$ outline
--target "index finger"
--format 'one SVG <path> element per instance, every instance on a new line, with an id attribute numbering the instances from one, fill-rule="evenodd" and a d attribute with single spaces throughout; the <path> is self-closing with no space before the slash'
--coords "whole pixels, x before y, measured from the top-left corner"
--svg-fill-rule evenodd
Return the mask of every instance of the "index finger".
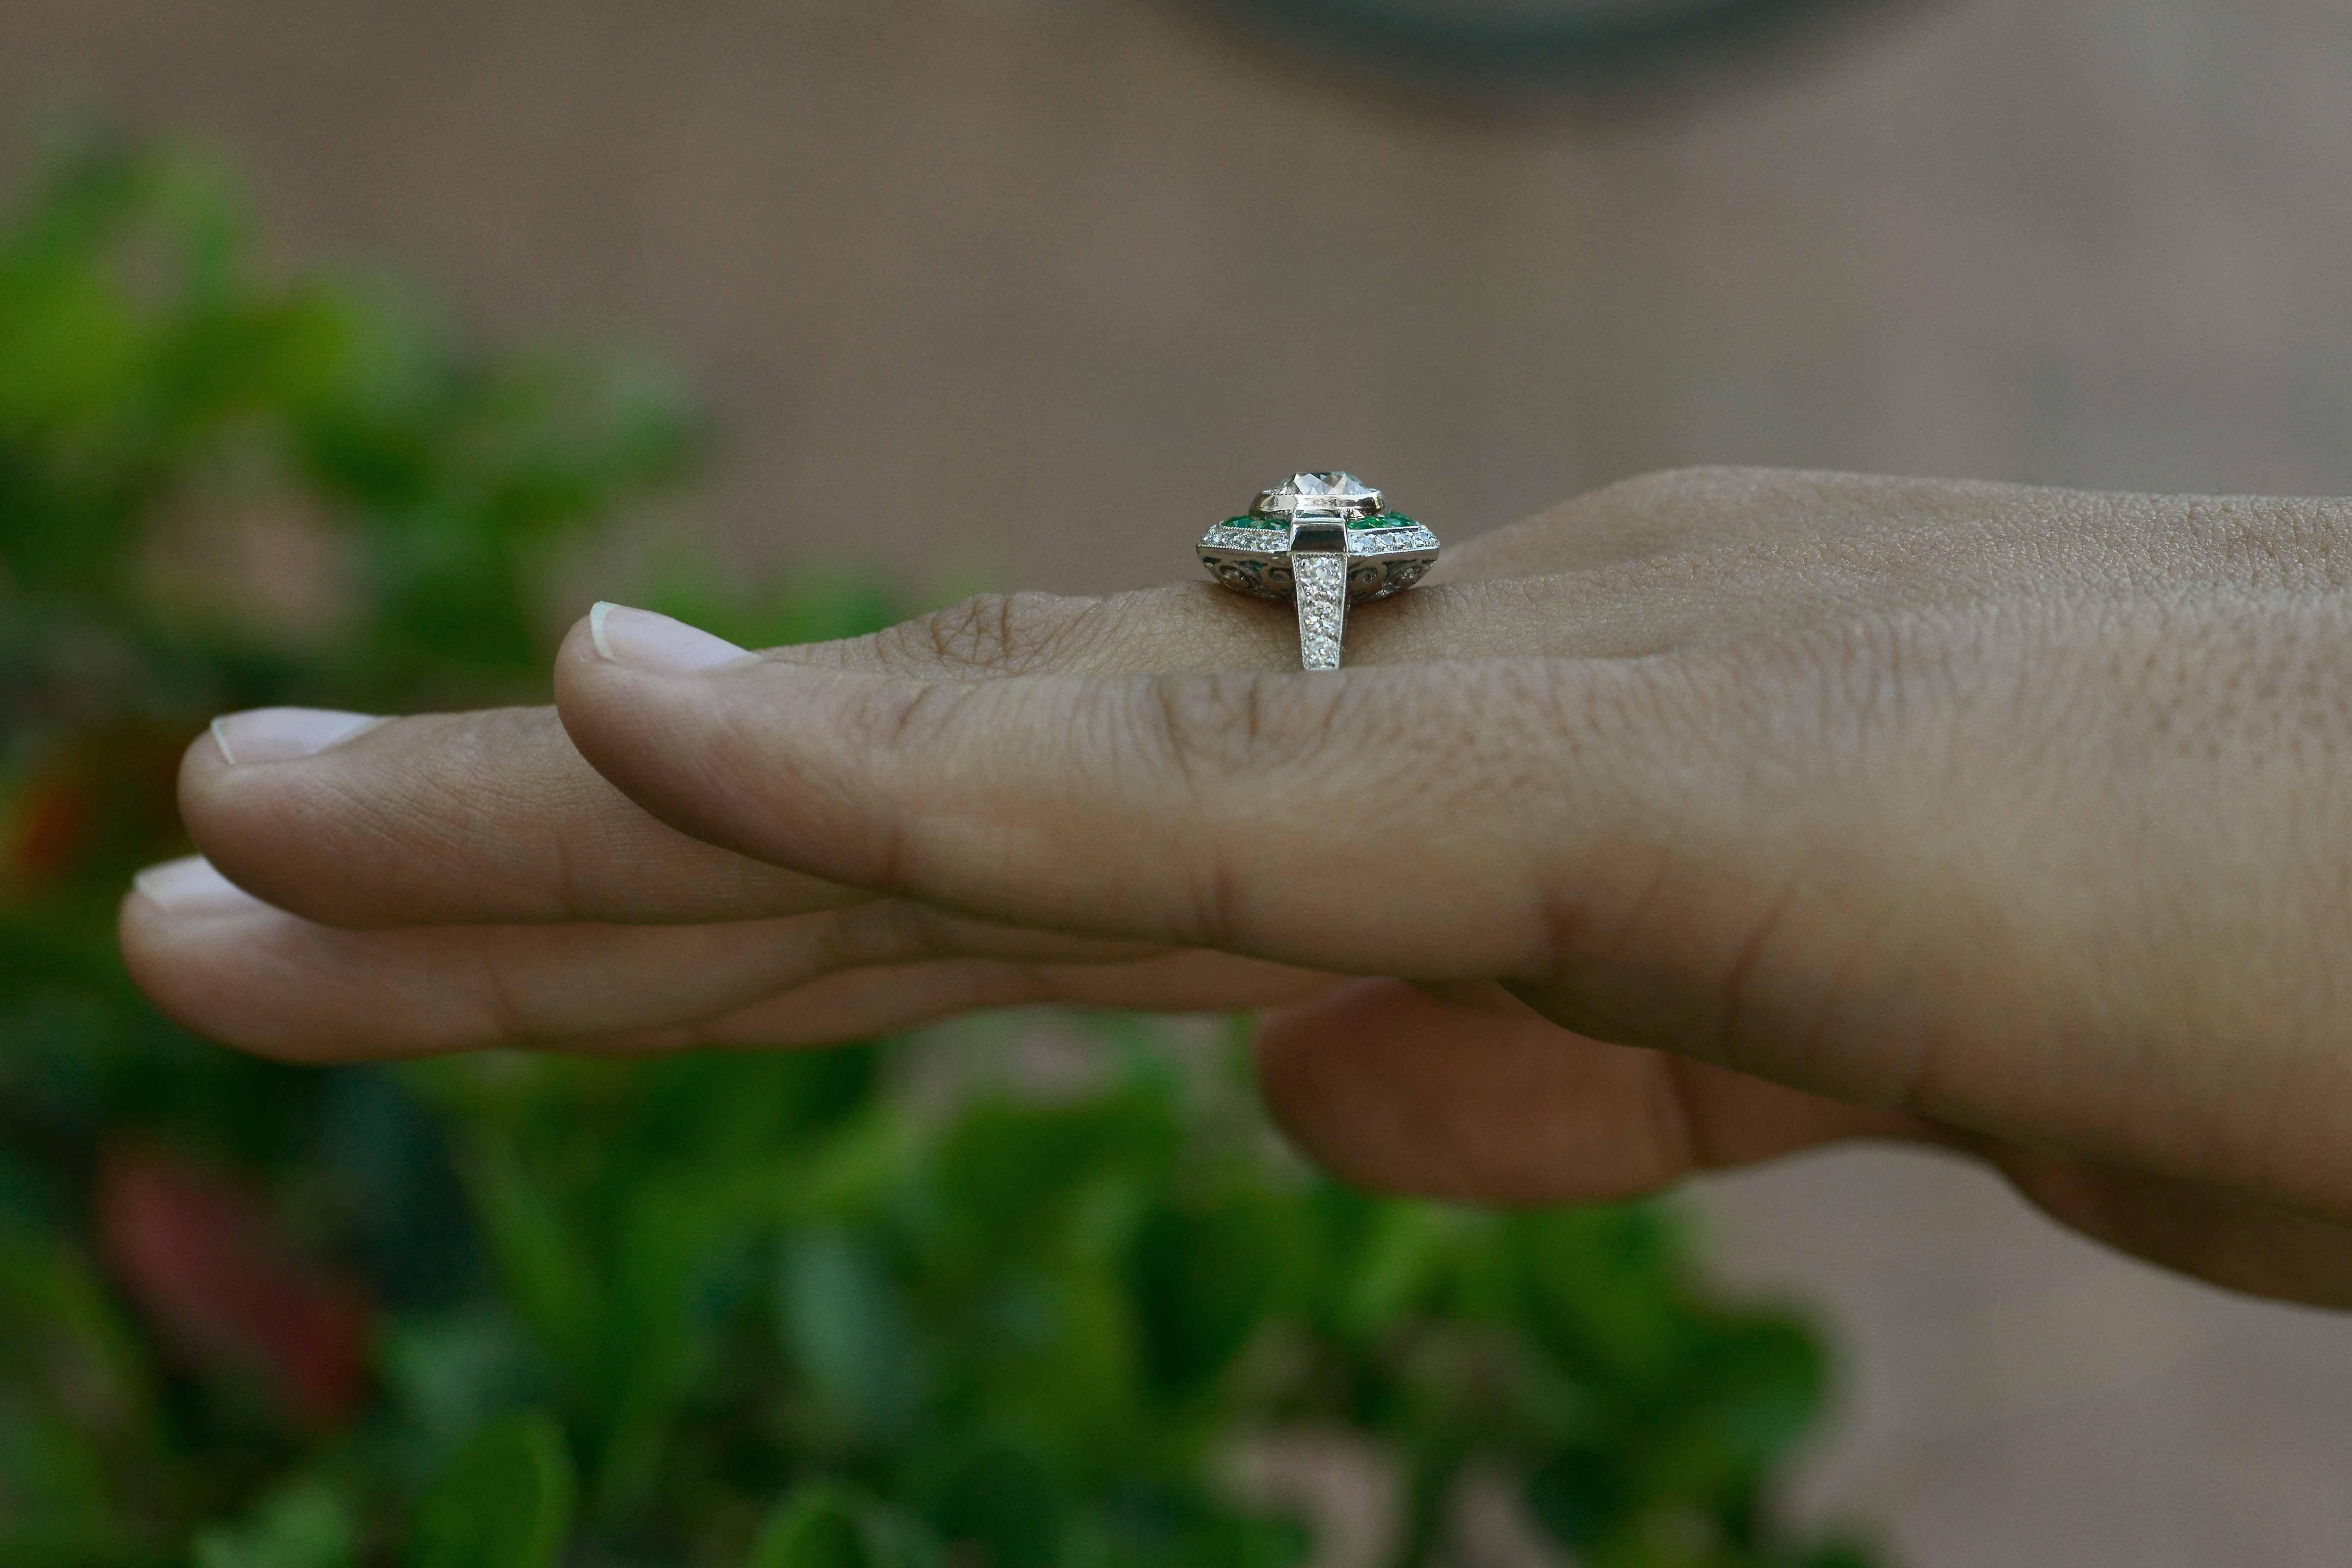
<path id="1" fill-rule="evenodd" d="M 191 748 L 182 768 L 181 809 L 200 850 L 236 884 L 278 907 L 324 923 L 350 926 L 592 921 L 638 923 L 755 919 L 811 911 L 866 895 L 702 843 L 651 817 L 581 761 L 550 708 L 362 720 L 360 716 L 278 710 L 229 716 Z M 860 638 L 771 650 L 756 658 L 781 668 L 811 668 L 953 683 L 1042 674 L 1096 677 L 1297 668 L 1296 611 L 1200 583 L 1096 599 L 987 595 Z M 1426 588 L 1361 610 L 1351 633 L 1350 660 L 1365 665 L 1548 651 L 1580 617 L 1540 611 L 1510 584 Z M 754 658 L 730 643 L 662 616 L 607 605 L 590 616 L 588 635 L 683 668 Z M 1611 621 L 1587 616 L 1583 637 L 1613 637 Z"/>
<path id="2" fill-rule="evenodd" d="M 604 656 L 577 631 L 558 663 L 558 698 L 569 731 L 587 760 L 651 811 L 694 837 L 835 881 L 1021 924 L 1212 948 L 1325 970 L 1433 979 L 1517 973 L 1550 947 L 1549 889 L 1593 882 L 1592 860 L 1615 842 L 1661 844 L 1689 822 L 1693 800 L 1719 781 L 1697 713 L 1671 700 L 1650 669 L 1632 661 L 1537 660 L 1424 664 L 1319 674 L 1013 678 L 975 686 L 754 663 L 694 672 L 652 672 Z"/>
<path id="3" fill-rule="evenodd" d="M 324 923 L 347 926 L 589 921 L 644 923 L 755 919 L 830 908 L 868 894 L 700 842 L 653 818 L 581 761 L 551 708 L 515 708 L 383 719 L 309 710 L 265 710 L 227 716 L 192 745 L 182 764 L 180 806 L 200 850 L 236 884 L 278 907 Z M 862 638 L 771 650 L 770 662 L 962 681 L 1025 670 L 1246 667 L 1285 656 L 1275 609 L 1205 586 L 1132 594 L 1110 602 L 1034 595 L 982 597 Z M 721 660 L 749 656 L 723 640 L 647 612 L 600 605 L 596 633 L 620 645 L 656 645 L 671 658 Z"/>

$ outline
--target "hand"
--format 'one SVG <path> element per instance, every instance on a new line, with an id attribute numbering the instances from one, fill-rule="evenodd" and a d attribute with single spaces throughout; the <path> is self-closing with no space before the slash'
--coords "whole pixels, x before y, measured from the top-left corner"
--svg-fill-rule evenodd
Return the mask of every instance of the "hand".
<path id="1" fill-rule="evenodd" d="M 1190 1007 L 1286 1005 L 1264 1031 L 1260 1075 L 1276 1114 L 1308 1151 L 1363 1183 L 1497 1203 L 1614 1196 L 1841 1137 L 1904 1136 L 1977 1152 L 2067 1224 L 2222 1284 L 2311 1301 L 2352 1302 L 2352 507 L 2158 499 L 1737 471 L 1665 476 L 1613 488 L 1454 551 L 1439 582 L 1351 617 L 1347 671 L 1297 674 L 1287 611 L 1197 585 L 1098 600 L 985 599 L 861 642 L 751 656 L 663 620 L 621 612 L 571 637 L 557 664 L 558 709 L 357 722 L 316 715 L 241 714 L 190 751 L 183 805 L 211 862 L 163 868 L 124 906 L 125 952 L 158 1003 L 197 1028 L 252 1047 L 310 1059 L 520 1042 L 616 1048 L 815 1042 L 1015 1000 Z"/>

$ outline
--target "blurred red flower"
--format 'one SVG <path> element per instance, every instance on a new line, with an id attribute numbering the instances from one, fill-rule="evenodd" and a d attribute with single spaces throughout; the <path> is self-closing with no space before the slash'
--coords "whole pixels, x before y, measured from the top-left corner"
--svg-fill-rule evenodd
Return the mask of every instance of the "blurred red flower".
<path id="1" fill-rule="evenodd" d="M 103 1258 L 162 1339 L 203 1373 L 257 1380 L 294 1423 L 315 1433 L 332 1430 L 351 1421 L 366 1400 L 374 1308 L 363 1288 L 299 1253 L 284 1236 L 262 1191 L 154 1145 L 131 1143 L 113 1147 L 102 1161 L 95 1204 L 95 1226 Z"/>

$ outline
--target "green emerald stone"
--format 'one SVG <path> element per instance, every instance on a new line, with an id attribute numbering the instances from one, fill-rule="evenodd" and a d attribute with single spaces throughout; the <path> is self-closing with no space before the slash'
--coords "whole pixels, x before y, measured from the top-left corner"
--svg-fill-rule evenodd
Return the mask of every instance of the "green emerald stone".
<path id="1" fill-rule="evenodd" d="M 1283 531 L 1288 528 L 1287 521 L 1256 517 L 1253 515 L 1244 515 L 1226 519 L 1223 526 L 1229 528 Z"/>

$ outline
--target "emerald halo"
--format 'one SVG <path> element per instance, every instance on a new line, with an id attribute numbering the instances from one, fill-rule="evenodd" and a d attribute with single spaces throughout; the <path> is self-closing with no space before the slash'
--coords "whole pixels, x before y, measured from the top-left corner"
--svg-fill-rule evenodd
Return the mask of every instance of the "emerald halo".
<path id="1" fill-rule="evenodd" d="M 1309 669 L 1339 668 L 1347 605 L 1390 596 L 1417 583 L 1439 556 L 1440 543 L 1433 532 L 1404 514 L 1390 510 L 1381 491 L 1342 471 L 1301 472 L 1261 493 L 1246 515 L 1227 519 L 1202 536 L 1195 549 L 1203 566 L 1223 586 L 1255 596 L 1296 601 L 1300 629 L 1302 666 Z"/>

